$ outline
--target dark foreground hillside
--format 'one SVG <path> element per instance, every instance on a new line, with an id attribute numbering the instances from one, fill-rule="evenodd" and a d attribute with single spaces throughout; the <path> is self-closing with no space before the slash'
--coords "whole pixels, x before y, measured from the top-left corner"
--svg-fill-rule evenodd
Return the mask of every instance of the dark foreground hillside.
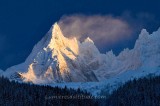
<path id="1" fill-rule="evenodd" d="M 80 89 L 76 90 L 66 88 L 62 88 L 46 86 L 41 86 L 30 84 L 21 84 L 14 81 L 11 81 L 11 82 L 7 79 L 3 77 L 0 77 L 0 106 L 92 106 L 96 105 L 96 104 L 95 100 L 91 99 L 84 99 L 77 96 L 82 95 L 88 97 L 86 96 L 91 96 L 91 95 L 85 92 L 82 92 Z"/>
<path id="2" fill-rule="evenodd" d="M 160 76 L 156 76 L 158 77 L 147 78 L 143 78 L 136 80 L 130 81 L 128 82 L 117 90 L 112 93 L 107 100 L 107 106 L 160 106 Z"/>
<path id="3" fill-rule="evenodd" d="M 96 100 L 89 98 L 92 97 L 89 93 L 81 91 L 80 89 L 77 90 L 65 88 L 52 87 L 48 86 L 41 86 L 30 84 L 23 83 L 21 84 L 14 81 L 10 81 L 4 77 L 0 77 L 0 106 L 99 106 L 104 106 L 102 105 L 109 106 L 160 106 L 160 76 L 156 76 L 158 77 L 147 78 L 143 78 L 136 80 L 130 81 L 125 84 L 115 91 L 110 95 L 105 96 L 109 98 L 108 99 Z M 87 98 L 81 98 L 83 97 L 81 96 L 85 97 Z"/>

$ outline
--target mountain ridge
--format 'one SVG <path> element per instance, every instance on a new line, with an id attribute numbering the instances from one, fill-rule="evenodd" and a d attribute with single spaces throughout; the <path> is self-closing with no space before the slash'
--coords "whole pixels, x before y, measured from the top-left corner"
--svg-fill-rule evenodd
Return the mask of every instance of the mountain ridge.
<path id="1" fill-rule="evenodd" d="M 16 70 L 23 70 L 19 72 L 23 72 L 24 69 L 24 73 L 19 73 L 24 79 L 24 81 L 28 81 L 37 82 L 37 77 L 39 77 L 38 80 L 43 82 L 44 76 L 48 83 L 49 82 L 55 82 L 60 82 L 67 81 L 65 82 L 75 81 L 73 82 L 82 81 L 98 81 L 96 77 L 93 72 L 91 72 L 91 70 L 81 73 L 79 70 L 73 71 L 72 71 L 71 75 L 76 73 L 79 75 L 75 77 L 75 76 L 72 75 L 70 78 L 70 74 L 68 70 L 71 72 L 70 67 L 73 70 L 74 70 L 74 66 L 80 68 L 82 63 L 79 66 L 79 63 L 75 64 L 74 63 L 79 51 L 78 48 L 81 43 L 76 40 L 76 38 L 72 39 L 65 38 L 62 33 L 57 23 L 55 23 L 48 32 L 45 36 L 33 49 L 31 53 L 26 60 L 22 65 L 16 66 L 14 66 L 6 70 L 6 72 L 13 70 L 18 71 Z M 90 42 L 88 39 L 81 44 L 84 45 Z M 70 64 L 68 64 L 67 60 L 68 61 L 72 61 L 72 63 Z M 90 76 L 91 73 L 92 75 L 93 77 Z M 67 66 L 70 65 L 72 65 L 69 67 Z M 68 76 L 65 74 L 69 74 Z M 78 76 L 78 80 L 77 78 Z"/>
<path id="2" fill-rule="evenodd" d="M 7 69 L 3 74 L 3 75 L 16 80 L 18 79 L 13 76 L 18 76 L 19 79 L 25 82 L 32 82 L 36 84 L 42 84 L 62 82 L 92 82 L 101 81 L 112 78 L 117 75 L 120 75 L 127 71 L 132 70 L 136 70 L 142 67 L 150 66 L 151 67 L 160 67 L 160 44 L 157 39 L 160 39 L 160 29 L 157 31 L 150 34 L 144 29 L 141 32 L 138 39 L 136 41 L 134 48 L 130 50 L 126 48 L 117 56 L 114 55 L 112 51 L 110 51 L 105 54 L 101 54 L 94 44 L 94 43 L 89 37 L 85 39 L 82 43 L 75 38 L 67 39 L 63 34 L 60 28 L 56 22 L 48 32 L 34 47 L 31 53 L 28 57 L 24 63 L 12 67 Z"/>

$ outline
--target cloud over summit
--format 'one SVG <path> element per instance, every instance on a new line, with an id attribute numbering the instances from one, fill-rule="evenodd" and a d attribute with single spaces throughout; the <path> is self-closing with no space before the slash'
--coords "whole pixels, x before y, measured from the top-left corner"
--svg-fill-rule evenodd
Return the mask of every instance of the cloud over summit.
<path id="1" fill-rule="evenodd" d="M 104 15 L 106 16 L 98 15 L 87 16 L 85 15 L 71 15 L 69 16 L 64 16 L 60 19 L 59 24 L 65 36 L 69 37 L 70 38 L 74 36 L 75 37 L 81 40 L 82 40 L 89 36 L 94 42 L 100 45 L 103 44 L 105 44 L 117 42 L 117 40 L 123 39 L 125 38 L 129 38 L 132 33 L 133 30 L 127 22 L 122 19 L 118 17 L 114 17 L 110 15 Z"/>

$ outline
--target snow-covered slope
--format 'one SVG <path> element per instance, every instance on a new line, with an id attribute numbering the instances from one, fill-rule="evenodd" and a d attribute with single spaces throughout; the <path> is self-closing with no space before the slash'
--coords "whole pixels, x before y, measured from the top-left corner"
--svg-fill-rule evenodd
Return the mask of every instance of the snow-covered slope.
<path id="1" fill-rule="evenodd" d="M 122 74 L 119 74 L 112 77 L 99 82 L 74 82 L 64 83 L 48 84 L 49 85 L 54 87 L 57 86 L 63 88 L 66 86 L 69 88 L 77 89 L 80 88 L 82 90 L 84 90 L 91 93 L 92 95 L 97 96 L 102 95 L 106 95 L 103 93 L 111 93 L 116 89 L 117 89 L 128 81 L 130 80 L 146 77 L 150 77 L 159 76 L 160 74 L 160 67 L 142 67 L 144 68 L 140 68 L 137 70 L 133 70 L 135 71 L 131 70 L 127 71 Z"/>
<path id="2" fill-rule="evenodd" d="M 108 52 L 105 54 L 101 54 L 96 47 L 91 39 L 87 38 L 81 43 L 75 38 L 69 39 L 64 36 L 57 23 L 55 23 L 41 41 L 38 42 L 33 49 L 31 53 L 24 63 L 17 65 L 7 69 L 3 74 L 3 75 L 15 80 L 30 81 L 36 84 L 50 84 L 58 82 L 90 82 L 103 81 L 107 79 L 109 81 L 116 76 L 123 76 L 126 72 L 130 71 L 139 74 L 141 68 L 146 69 L 146 67 L 151 68 L 151 67 L 155 68 L 160 66 L 160 29 L 152 34 L 151 35 L 144 29 L 142 30 L 140 35 L 135 44 L 133 50 L 125 49 L 117 56 L 114 55 L 112 51 Z M 144 72 L 147 73 L 149 72 Z"/>
<path id="3" fill-rule="evenodd" d="M 70 39 L 64 37 L 57 23 L 55 23 L 49 31 L 41 41 L 33 48 L 32 52 L 26 60 L 25 62 L 19 65 L 11 67 L 12 68 L 7 69 L 4 75 L 10 78 L 15 79 L 20 79 L 24 81 L 30 81 L 34 83 L 44 83 L 65 82 L 83 82 L 94 81 L 98 81 L 97 77 L 96 76 L 92 70 L 88 68 L 87 63 L 93 59 L 94 59 L 97 54 L 99 54 L 98 49 L 94 46 L 93 41 L 91 41 L 88 37 L 83 43 L 77 42 L 76 38 Z"/>
<path id="4" fill-rule="evenodd" d="M 159 31 L 153 32 L 153 33 L 149 35 L 149 33 L 144 29 L 143 29 L 140 34 L 138 39 L 137 40 L 133 49 L 132 50 L 126 49 L 120 53 L 117 57 L 114 55 L 112 51 L 109 52 L 101 56 L 104 56 L 104 65 L 97 70 L 94 70 L 95 74 L 98 76 L 104 77 L 104 80 L 103 80 L 99 82 L 77 83 L 72 83 L 74 82 L 68 83 L 64 83 L 52 84 L 50 85 L 55 86 L 64 87 L 65 86 L 77 89 L 78 88 L 82 88 L 80 89 L 86 90 L 94 95 L 100 95 L 101 91 L 106 92 L 110 92 L 110 93 L 115 89 L 116 89 L 121 85 L 130 80 L 136 79 L 144 77 L 148 77 L 160 75 L 160 29 L 157 30 Z"/>

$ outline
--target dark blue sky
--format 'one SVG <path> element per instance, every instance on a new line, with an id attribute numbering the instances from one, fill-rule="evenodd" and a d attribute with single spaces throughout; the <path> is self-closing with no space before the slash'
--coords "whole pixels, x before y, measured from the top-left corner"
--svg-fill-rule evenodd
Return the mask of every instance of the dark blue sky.
<path id="1" fill-rule="evenodd" d="M 63 15 L 81 14 L 88 15 L 93 15 L 98 14 L 105 15 L 110 14 L 114 16 L 121 16 L 125 11 L 131 13 L 130 19 L 126 18 L 130 21 L 135 20 L 139 21 L 134 21 L 135 25 L 141 24 L 138 22 L 142 22 L 142 26 L 150 32 L 157 30 L 160 25 L 160 0 L 122 0 L 78 0 L 80 1 L 72 0 L 0 0 L 0 68 L 4 70 L 9 67 L 23 62 L 30 53 L 33 47 L 45 34 L 49 29 L 54 22 L 59 20 Z M 108 46 L 104 45 L 104 47 L 99 47 L 100 51 L 103 52 L 112 49 L 117 54 L 124 48 L 128 47 L 132 48 L 138 33 L 139 33 L 140 29 L 135 33 L 135 36 L 133 38 L 127 41 L 123 41 L 119 42 L 115 45 L 110 45 Z M 149 14 L 152 18 L 140 18 L 136 15 L 140 13 L 145 13 Z"/>

